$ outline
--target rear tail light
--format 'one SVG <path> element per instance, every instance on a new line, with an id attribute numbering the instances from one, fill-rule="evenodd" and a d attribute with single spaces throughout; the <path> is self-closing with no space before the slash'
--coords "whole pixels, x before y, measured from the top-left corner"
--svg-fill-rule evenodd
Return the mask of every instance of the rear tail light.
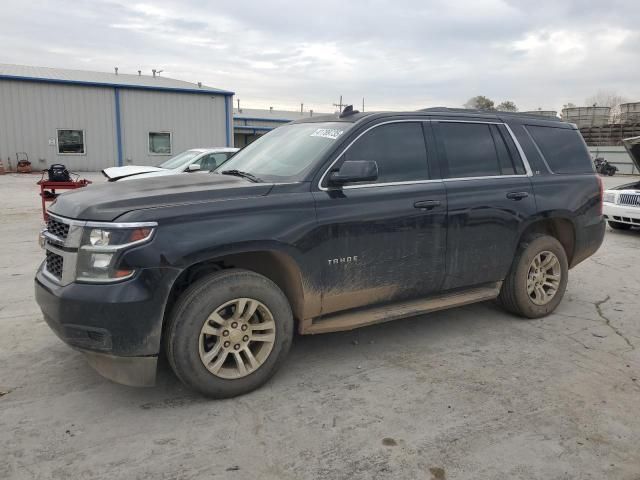
<path id="1" fill-rule="evenodd" d="M 598 211 L 599 215 L 603 215 L 603 207 L 604 187 L 602 178 L 598 175 L 596 177 L 598 181 L 599 187 L 599 204 Z"/>

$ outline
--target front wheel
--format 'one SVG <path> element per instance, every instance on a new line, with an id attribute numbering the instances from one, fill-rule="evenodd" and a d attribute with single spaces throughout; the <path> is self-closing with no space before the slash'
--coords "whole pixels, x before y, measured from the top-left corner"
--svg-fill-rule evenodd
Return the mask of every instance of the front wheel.
<path id="1" fill-rule="evenodd" d="M 183 383 L 213 398 L 225 398 L 244 394 L 261 386 L 274 374 L 288 353 L 293 335 L 293 317 L 287 298 L 275 283 L 263 276 L 246 270 L 229 269 L 199 279 L 182 294 L 172 311 L 165 334 L 167 356 L 174 372 Z"/>
<path id="2" fill-rule="evenodd" d="M 510 271 L 505 279 L 499 296 L 499 300 L 503 307 L 513 313 L 529 318 L 537 318 L 545 316 L 554 311 L 562 299 L 566 288 L 568 277 L 568 262 L 564 248 L 556 238 L 546 235 L 538 234 L 529 237 L 523 241 L 518 250 Z"/>

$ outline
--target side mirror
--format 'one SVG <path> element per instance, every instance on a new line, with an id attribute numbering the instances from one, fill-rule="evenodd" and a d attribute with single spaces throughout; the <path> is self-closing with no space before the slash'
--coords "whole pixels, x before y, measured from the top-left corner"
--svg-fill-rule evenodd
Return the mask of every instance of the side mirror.
<path id="1" fill-rule="evenodd" d="M 335 186 L 341 186 L 348 183 L 351 183 L 367 181 L 375 181 L 378 177 L 378 169 L 376 161 L 358 160 L 351 161 L 347 160 L 342 165 L 339 170 L 330 174 L 329 179 L 329 184 Z"/>
<path id="2" fill-rule="evenodd" d="M 201 165 L 199 164 L 190 164 L 187 168 L 186 172 L 192 172 L 201 170 Z"/>

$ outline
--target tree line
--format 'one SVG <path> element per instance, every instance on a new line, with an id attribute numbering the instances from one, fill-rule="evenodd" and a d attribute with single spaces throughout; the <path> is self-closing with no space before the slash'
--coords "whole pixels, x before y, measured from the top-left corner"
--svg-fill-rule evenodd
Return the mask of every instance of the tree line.
<path id="1" fill-rule="evenodd" d="M 619 95 L 616 91 L 610 90 L 598 90 L 596 93 L 586 98 L 584 104 L 586 106 L 593 106 L 610 107 L 613 121 L 615 121 L 620 112 L 620 105 L 629 101 L 623 96 Z M 518 108 L 514 102 L 509 100 L 503 101 L 496 105 L 493 100 L 483 95 L 479 95 L 471 98 L 464 104 L 464 108 L 491 111 L 517 112 Z M 562 108 L 572 108 L 577 106 L 574 103 L 565 103 Z"/>

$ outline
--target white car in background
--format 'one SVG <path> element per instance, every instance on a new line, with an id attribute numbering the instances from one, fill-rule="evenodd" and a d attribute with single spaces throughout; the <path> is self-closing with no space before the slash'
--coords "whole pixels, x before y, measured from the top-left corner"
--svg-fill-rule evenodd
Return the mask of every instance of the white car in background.
<path id="1" fill-rule="evenodd" d="M 183 152 L 171 158 L 158 166 L 141 166 L 131 165 L 107 168 L 102 171 L 103 175 L 111 182 L 115 181 L 155 177 L 160 176 L 180 174 L 185 172 L 206 171 L 212 170 L 220 166 L 235 154 L 239 149 L 235 148 L 203 148 L 199 149 L 191 149 Z"/>
<path id="2" fill-rule="evenodd" d="M 603 201 L 603 214 L 608 223 L 611 228 L 621 230 L 627 230 L 634 226 L 640 227 L 640 181 L 630 183 L 608 189 L 604 192 Z M 634 163 L 636 168 L 640 170 L 640 136 L 622 140 L 624 145 Z"/>

